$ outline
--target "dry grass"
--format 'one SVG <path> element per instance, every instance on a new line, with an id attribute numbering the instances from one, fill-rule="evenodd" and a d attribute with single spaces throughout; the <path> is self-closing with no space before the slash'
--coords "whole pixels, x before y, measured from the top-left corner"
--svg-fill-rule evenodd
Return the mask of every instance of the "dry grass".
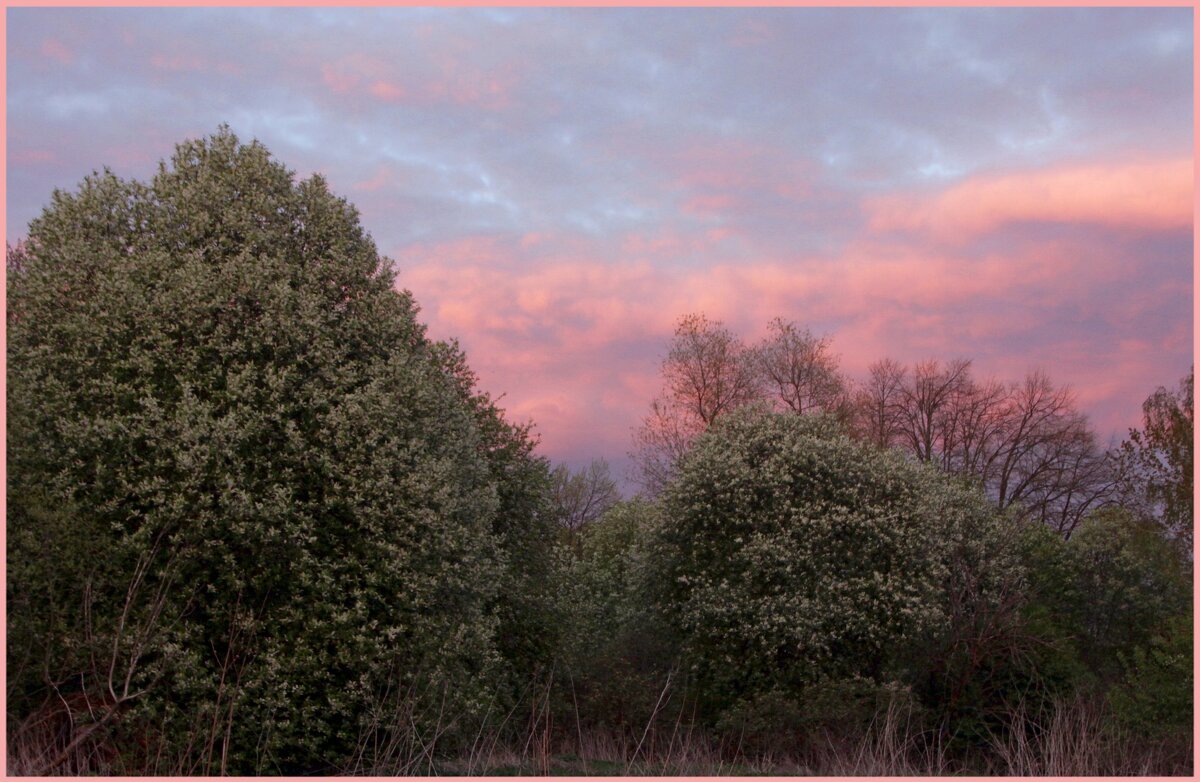
<path id="1" fill-rule="evenodd" d="M 1002 736 L 993 736 L 991 748 L 994 759 L 993 773 L 1014 776 L 1189 775 L 1193 772 L 1191 736 L 1182 736 L 1173 741 L 1154 741 L 1131 735 L 1108 721 L 1101 703 L 1079 699 L 1071 702 L 1060 702 L 1044 716 L 1036 717 L 1021 709 L 1013 709 L 1011 716 L 1011 729 Z"/>
<path id="2" fill-rule="evenodd" d="M 894 702 L 886 712 L 878 716 L 865 735 L 857 740 L 838 742 L 827 736 L 824 750 L 815 753 L 811 763 L 817 769 L 813 772 L 825 775 L 868 776 L 908 776 L 945 775 L 959 771 L 949 757 L 939 733 L 922 730 L 913 724 L 910 713 L 902 710 Z"/>
<path id="3" fill-rule="evenodd" d="M 797 747 L 779 747 L 770 752 L 746 755 L 679 721 L 670 725 L 647 725 L 640 741 L 629 733 L 593 730 L 567 733 L 549 748 L 527 741 L 521 747 L 497 744 L 487 756 L 442 764 L 441 773 L 466 774 L 701 776 L 743 775 L 902 776 L 992 775 L 1003 776 L 1190 776 L 1193 770 L 1191 737 L 1155 743 L 1114 729 L 1100 703 L 1079 700 L 1057 704 L 1041 722 L 1018 708 L 1010 711 L 1011 730 L 994 736 L 989 746 L 967 757 L 949 750 L 941 733 L 921 729 L 902 708 L 893 707 L 880 715 L 865 733 L 855 738 L 826 735 Z"/>
<path id="4" fill-rule="evenodd" d="M 22 721 L 15 723 L 10 715 L 7 742 L 7 772 L 9 776 L 74 775 L 108 775 L 114 773 L 114 762 L 119 754 L 103 732 L 95 729 L 97 721 L 92 717 L 96 710 L 80 699 L 52 698 Z"/>
<path id="5" fill-rule="evenodd" d="M 643 728 L 633 731 L 584 730 L 577 720 L 557 731 L 548 695 L 539 692 L 521 730 L 514 733 L 509 722 L 514 714 L 497 715 L 490 728 L 480 729 L 467 750 L 447 759 L 438 745 L 447 725 L 417 731 L 410 714 L 397 715 L 386 746 L 373 748 L 374 763 L 365 763 L 365 753 L 342 773 L 361 775 L 557 775 L 720 776 L 724 775 L 921 776 L 954 774 L 1024 776 L 1192 775 L 1192 737 L 1152 742 L 1116 730 L 1099 703 L 1080 700 L 1060 703 L 1041 717 L 1013 708 L 1008 731 L 993 736 L 989 746 L 967 758 L 949 752 L 939 733 L 923 730 L 901 708 L 888 708 L 860 737 L 808 736 L 803 743 L 749 756 L 676 718 L 663 721 L 658 709 Z M 47 772 L 44 764 L 72 743 L 71 731 L 79 729 L 61 709 L 45 708 L 11 730 L 8 746 L 8 774 L 102 775 L 139 773 L 118 764 L 114 748 L 100 739 L 79 743 L 65 762 Z M 158 768 L 147 766 L 140 773 L 154 774 Z"/>

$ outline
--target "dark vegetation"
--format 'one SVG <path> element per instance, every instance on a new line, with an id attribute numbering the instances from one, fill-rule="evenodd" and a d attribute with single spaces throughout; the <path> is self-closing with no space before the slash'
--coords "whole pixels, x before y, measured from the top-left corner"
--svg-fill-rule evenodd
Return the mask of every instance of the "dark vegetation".
<path id="1" fill-rule="evenodd" d="M 1187 774 L 1192 772 L 1192 378 L 1145 401 L 1144 424 L 1117 448 L 1102 449 L 1069 392 L 1038 372 L 1015 384 L 973 378 L 969 362 L 877 363 L 863 383 L 842 376 L 829 341 L 781 319 L 756 347 L 700 315 L 683 317 L 663 365 L 664 389 L 634 439 L 642 494 L 622 501 L 603 461 L 576 473 L 538 457 L 530 427 L 511 423 L 478 385 L 459 347 L 431 340 L 353 211 L 317 177 L 299 183 L 258 144 L 243 145 L 227 131 L 183 145 L 147 184 L 99 172 L 54 200 L 8 257 L 7 711 L 10 774 L 474 773 Z"/>

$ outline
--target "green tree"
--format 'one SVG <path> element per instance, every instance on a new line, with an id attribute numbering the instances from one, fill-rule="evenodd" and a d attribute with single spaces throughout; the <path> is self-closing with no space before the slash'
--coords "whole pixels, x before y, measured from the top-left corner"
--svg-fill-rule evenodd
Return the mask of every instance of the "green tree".
<path id="1" fill-rule="evenodd" d="M 657 598 L 683 638 L 685 655 L 714 706 L 721 708 L 740 698 L 776 691 L 795 695 L 819 681 L 862 676 L 880 683 L 901 673 L 911 645 L 947 631 L 950 592 L 957 582 L 949 567 L 956 553 L 964 565 L 987 554 L 958 545 L 969 529 L 996 523 L 980 496 L 951 486 L 943 475 L 899 456 L 850 441 L 829 417 L 773 414 L 747 407 L 726 417 L 697 440 L 664 495 L 663 519 L 652 548 Z"/>
<path id="2" fill-rule="evenodd" d="M 660 516 L 658 506 L 638 499 L 617 503 L 600 517 L 580 529 L 567 566 L 564 592 L 569 626 L 563 654 L 576 715 L 571 716 L 588 724 L 635 733 L 644 729 L 656 706 L 674 656 L 673 640 L 645 595 L 648 572 L 647 545 Z"/>
<path id="3" fill-rule="evenodd" d="M 1069 624 L 1079 641 L 1083 658 L 1093 670 L 1109 679 L 1115 678 L 1121 669 L 1119 658 L 1146 644 L 1174 619 L 1190 613 L 1191 578 L 1177 553 L 1152 522 L 1119 509 L 1110 509 L 1092 514 L 1065 546 L 1076 582 L 1072 593 L 1076 599 L 1066 603 Z"/>
<path id="4" fill-rule="evenodd" d="M 55 646 L 34 650 L 45 658 L 26 663 L 9 707 L 29 713 L 50 691 L 83 693 L 111 706 L 112 724 L 142 724 L 180 772 L 311 772 L 338 768 L 403 713 L 405 730 L 423 729 L 421 703 L 465 715 L 482 709 L 498 661 L 496 601 L 503 589 L 521 591 L 506 574 L 546 471 L 530 458 L 523 430 L 506 429 L 496 410 L 463 390 L 462 373 L 448 368 L 446 351 L 427 339 L 410 294 L 394 290 L 394 275 L 346 202 L 332 195 L 319 175 L 299 182 L 258 143 L 244 144 L 224 128 L 211 138 L 182 143 L 149 183 L 125 181 L 107 171 L 87 177 L 75 193 L 56 191 L 9 271 L 8 391 L 9 603 L 13 637 L 28 638 L 44 610 L 67 617 Z M 49 543 L 59 535 L 44 520 L 66 508 L 75 518 L 54 523 L 87 537 L 90 562 Z M 61 556 L 69 556 L 75 584 L 51 578 Z M 505 462 L 527 471 L 512 483 Z M 9 643 L 9 663 L 26 651 Z"/>
<path id="5" fill-rule="evenodd" d="M 1123 681 L 1109 694 L 1109 699 L 1120 721 L 1139 733 L 1155 737 L 1166 735 L 1191 736 L 1193 723 L 1194 637 L 1192 617 L 1188 615 L 1174 619 L 1144 645 L 1136 648 L 1122 658 L 1125 674 Z"/>
<path id="6" fill-rule="evenodd" d="M 1130 437 L 1122 444 L 1120 452 L 1122 482 L 1128 499 L 1148 514 L 1158 519 L 1169 534 L 1178 538 L 1185 550 L 1190 551 L 1194 532 L 1193 486 L 1194 367 L 1174 392 L 1160 386 L 1143 404 L 1143 428 L 1130 430 Z"/>
<path id="7" fill-rule="evenodd" d="M 1044 696 L 1063 696 L 1075 692 L 1102 692 L 1115 687 L 1126 690 L 1142 676 L 1147 687 L 1160 687 L 1165 673 L 1158 664 L 1170 661 L 1155 652 L 1164 641 L 1177 650 L 1179 626 L 1191 623 L 1190 574 L 1174 548 L 1152 521 L 1116 507 L 1092 513 L 1068 541 L 1038 523 L 1024 526 L 1020 545 L 1027 584 L 1021 608 L 1023 634 L 1037 640 L 1026 656 L 1025 682 L 1037 685 L 1037 692 L 1026 686 L 1024 695 L 1046 702 Z M 1126 696 L 1109 691 L 1114 700 L 1130 706 L 1161 695 L 1163 691 L 1148 692 Z M 1164 702 L 1179 702 L 1169 695 Z M 1190 687 L 1186 698 L 1190 709 Z"/>
<path id="8" fill-rule="evenodd" d="M 435 344 L 435 353 L 444 371 L 454 381 L 461 399 L 474 414 L 480 437 L 479 448 L 497 492 L 498 507 L 492 523 L 492 531 L 504 557 L 505 569 L 497 585 L 494 611 L 499 621 L 497 637 L 500 652 L 507 665 L 511 686 L 524 689 L 532 677 L 552 664 L 559 653 L 562 626 L 557 597 L 561 575 L 555 568 L 555 547 L 558 537 L 553 474 L 546 459 L 534 453 L 538 442 L 531 423 L 517 425 L 509 422 L 490 395 L 478 389 L 478 382 L 457 342 Z"/>

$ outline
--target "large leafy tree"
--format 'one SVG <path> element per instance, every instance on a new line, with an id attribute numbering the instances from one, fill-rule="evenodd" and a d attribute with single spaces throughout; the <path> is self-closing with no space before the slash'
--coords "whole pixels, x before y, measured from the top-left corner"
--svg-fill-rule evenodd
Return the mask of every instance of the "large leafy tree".
<path id="1" fill-rule="evenodd" d="M 89 176 L 74 193 L 57 192 L 9 266 L 9 663 L 23 674 L 10 688 L 10 708 L 27 715 L 42 701 L 86 700 L 85 718 L 110 731 L 140 724 L 146 750 L 174 760 L 166 772 L 299 772 L 335 769 L 391 725 L 419 731 L 423 701 L 464 715 L 485 705 L 483 693 L 496 662 L 496 609 L 502 591 L 526 595 L 506 564 L 538 510 L 546 469 L 531 457 L 525 430 L 507 427 L 491 404 L 472 392 L 460 357 L 427 339 L 410 294 L 395 291 L 393 273 L 345 201 L 332 195 L 319 175 L 299 182 L 258 143 L 244 144 L 224 128 L 209 139 L 182 143 L 149 183 L 125 181 L 107 171 Z"/>
<path id="2" fill-rule="evenodd" d="M 558 652 L 562 621 L 559 615 L 554 551 L 559 529 L 554 476 L 546 459 L 534 453 L 537 442 L 532 423 L 516 424 L 509 422 L 493 398 L 477 388 L 477 378 L 457 342 L 437 343 L 434 350 L 439 362 L 454 383 L 461 398 L 474 415 L 480 436 L 479 449 L 497 491 L 498 508 L 491 527 L 506 564 L 497 585 L 494 611 L 498 620 L 498 648 L 506 665 L 509 684 L 516 689 L 528 688 L 531 678 L 551 666 Z"/>

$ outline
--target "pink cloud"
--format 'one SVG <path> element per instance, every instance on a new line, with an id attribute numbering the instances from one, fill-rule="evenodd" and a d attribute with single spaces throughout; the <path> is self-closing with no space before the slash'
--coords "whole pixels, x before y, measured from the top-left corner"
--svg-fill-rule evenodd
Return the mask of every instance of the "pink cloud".
<path id="1" fill-rule="evenodd" d="M 718 246 L 741 233 L 733 226 L 721 225 L 698 232 L 682 232 L 669 225 L 652 231 L 632 232 L 620 236 L 620 252 L 622 258 L 649 260 L 658 263 L 673 261 L 684 261 L 690 258 L 711 256 Z"/>
<path id="2" fill-rule="evenodd" d="M 1103 353 L 1097 356 L 1095 343 L 1085 340 L 1063 340 L 1050 345 L 1033 345 L 1023 354 L 994 357 L 979 368 L 1006 380 L 1019 378 L 1032 368 L 1044 369 L 1057 382 L 1070 386 L 1081 409 L 1087 413 L 1103 445 L 1113 432 L 1119 440 L 1127 436 L 1127 429 L 1141 425 L 1141 403 L 1160 385 L 1173 387 L 1187 371 L 1190 361 L 1164 366 L 1163 351 L 1169 349 L 1169 338 L 1164 342 L 1134 338 L 1120 339 L 1105 345 Z"/>
<path id="3" fill-rule="evenodd" d="M 215 62 L 203 56 L 181 52 L 165 53 L 160 52 L 152 55 L 149 62 L 153 68 L 160 71 L 175 72 L 215 72 L 230 75 L 236 75 L 242 72 L 241 67 L 231 62 Z"/>
<path id="4" fill-rule="evenodd" d="M 473 63 L 467 55 L 444 51 L 419 68 L 414 69 L 389 59 L 357 53 L 320 65 L 321 81 L 333 93 L 350 95 L 359 94 L 387 102 L 403 102 L 419 105 L 449 104 L 486 110 L 502 110 L 512 104 L 512 92 L 519 80 L 519 69 L 516 62 L 485 66 Z"/>
<path id="5" fill-rule="evenodd" d="M 377 80 L 371 84 L 368 90 L 370 94 L 382 100 L 389 101 L 399 101 L 405 98 L 407 92 L 403 86 L 392 82 L 381 80 Z"/>
<path id="6" fill-rule="evenodd" d="M 761 20 L 747 19 L 738 24 L 728 42 L 732 45 L 738 47 L 760 46 L 776 39 L 778 34 L 769 24 Z"/>
<path id="7" fill-rule="evenodd" d="M 360 83 L 360 77 L 356 74 L 327 63 L 321 66 L 322 81 L 328 88 L 337 93 L 349 93 Z"/>
<path id="8" fill-rule="evenodd" d="M 608 241 L 541 232 L 534 242 L 526 236 L 476 236 L 438 244 L 413 244 L 398 251 L 399 284 L 413 291 L 435 338 L 459 337 L 485 389 L 506 394 L 504 403 L 516 418 L 533 418 L 543 435 L 545 452 L 556 459 L 577 451 L 620 453 L 628 449 L 630 433 L 658 388 L 658 364 L 679 315 L 700 310 L 724 322 L 751 342 L 762 337 L 769 319 L 777 314 L 831 332 L 845 371 L 858 378 L 872 361 L 888 355 L 904 361 L 962 356 L 976 359 L 977 373 L 1013 381 L 1040 362 L 1057 381 L 1087 388 L 1080 400 L 1098 410 L 1097 425 L 1122 427 L 1145 393 L 1138 386 L 1160 375 L 1161 356 L 1191 339 L 1183 331 L 1140 355 L 1136 346 L 1058 335 L 1041 325 L 1036 342 L 1029 342 L 1029 329 L 1065 306 L 1084 312 L 1104 309 L 1102 293 L 1143 272 L 1118 249 L 1094 241 L 1088 244 L 1046 243 L 970 258 L 932 247 L 860 240 L 831 255 L 801 255 L 734 262 L 710 253 L 708 265 L 680 264 L 681 248 L 707 239 L 664 229 L 661 235 L 618 237 Z M 1153 311 L 1180 294 L 1168 286 L 1157 294 L 1126 301 L 1111 314 L 1118 320 Z"/>
<path id="9" fill-rule="evenodd" d="M 1012 223 L 1029 221 L 1092 223 L 1111 227 L 1155 230 L 1191 227 L 1193 211 L 1193 161 L 1185 158 L 1144 162 L 1066 166 L 1022 173 L 974 177 L 933 195 L 905 193 L 872 199 L 865 204 L 873 232 L 900 231 L 928 234 L 942 241 L 957 242 L 985 234 Z"/>
<path id="10" fill-rule="evenodd" d="M 30 164 L 52 163 L 58 159 L 56 153 L 50 150 L 39 148 L 27 149 L 10 150 L 8 154 L 9 163 Z"/>
<path id="11" fill-rule="evenodd" d="M 795 223 L 812 217 L 814 207 L 824 213 L 844 208 L 848 198 L 845 193 L 834 191 L 828 184 L 825 173 L 813 161 L 797 156 L 794 150 L 713 135 L 681 140 L 677 146 L 663 149 L 647 148 L 639 133 L 634 130 L 617 134 L 610 154 L 643 159 L 664 172 L 663 191 L 658 207 L 665 199 L 673 203 L 681 215 L 742 234 L 753 235 L 765 224 Z"/>
<path id="12" fill-rule="evenodd" d="M 434 102 L 448 101 L 459 105 L 494 110 L 506 109 L 511 105 L 512 91 L 518 80 L 517 68 L 511 64 L 489 67 L 476 66 L 464 58 L 444 53 L 436 60 L 437 75 L 423 85 L 423 92 L 427 99 Z"/>
<path id="13" fill-rule="evenodd" d="M 817 171 L 810 161 L 797 157 L 794 151 L 763 144 L 752 143 L 719 137 L 697 139 L 672 152 L 666 163 L 681 185 L 693 190 L 723 192 L 751 190 L 764 188 L 778 195 L 790 198 L 807 196 L 812 193 L 811 182 L 817 177 Z"/>
<path id="14" fill-rule="evenodd" d="M 74 54 L 63 42 L 55 38 L 45 38 L 41 44 L 40 51 L 42 55 L 65 65 L 70 64 L 74 61 Z"/>
<path id="15" fill-rule="evenodd" d="M 423 100 L 433 103 L 446 103 L 490 111 L 499 111 L 512 108 L 514 91 L 528 66 L 522 57 L 513 56 L 497 59 L 489 56 L 487 50 L 479 48 L 478 41 L 451 29 L 431 26 L 421 32 L 421 37 L 435 53 L 431 59 L 427 72 L 423 73 L 421 91 Z"/>
<path id="16" fill-rule="evenodd" d="M 675 231 L 668 228 L 651 235 L 640 233 L 632 233 L 625 236 L 622 241 L 622 251 L 625 256 L 641 257 L 646 256 L 653 256 L 661 259 L 677 256 L 687 250 L 689 243 Z"/>
<path id="17" fill-rule="evenodd" d="M 718 194 L 714 195 L 695 196 L 684 203 L 681 207 L 681 211 L 686 214 L 703 215 L 720 214 L 728 210 L 736 204 L 734 198 L 728 194 Z"/>
<path id="18" fill-rule="evenodd" d="M 391 63 L 385 59 L 371 56 L 360 52 L 354 52 L 331 61 L 322 63 L 320 69 L 322 83 L 331 91 L 338 94 L 362 94 L 390 100 L 396 97 L 396 93 L 406 91 L 396 80 Z"/>
<path id="19" fill-rule="evenodd" d="M 376 192 L 395 183 L 395 174 L 387 165 L 379 167 L 375 175 L 368 179 L 356 182 L 351 187 L 357 191 Z"/>

